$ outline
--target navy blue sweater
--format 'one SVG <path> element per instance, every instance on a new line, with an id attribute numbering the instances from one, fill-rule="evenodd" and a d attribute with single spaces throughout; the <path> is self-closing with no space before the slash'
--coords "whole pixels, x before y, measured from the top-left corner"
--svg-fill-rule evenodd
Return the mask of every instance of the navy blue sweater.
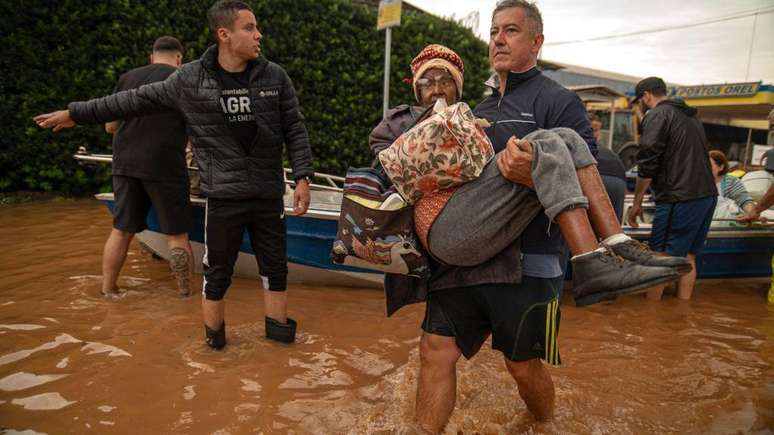
<path id="1" fill-rule="evenodd" d="M 513 136 L 521 138 L 538 129 L 549 129 L 559 127 L 571 128 L 580 134 L 588 144 L 593 155 L 597 156 L 597 147 L 584 105 L 577 95 L 541 73 L 536 67 L 522 73 L 509 73 L 507 80 L 505 94 L 500 95 L 498 75 L 494 75 L 486 84 L 493 90 L 492 94 L 481 102 L 474 110 L 475 115 L 486 119 L 492 124 L 486 131 L 496 151 L 504 149 L 509 138 Z M 558 225 L 550 225 L 546 214 L 539 214 L 525 230 L 521 239 L 522 253 L 556 255 L 562 263 L 567 259 L 568 251 Z"/>

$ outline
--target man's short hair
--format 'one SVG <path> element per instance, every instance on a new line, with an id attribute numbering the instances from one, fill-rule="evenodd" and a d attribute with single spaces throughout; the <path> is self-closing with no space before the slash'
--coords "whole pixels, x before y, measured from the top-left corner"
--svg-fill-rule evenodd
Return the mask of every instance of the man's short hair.
<path id="1" fill-rule="evenodd" d="M 649 92 L 655 96 L 659 97 L 666 96 L 667 90 L 665 82 L 660 77 L 652 76 L 641 80 L 635 85 L 635 97 L 631 104 L 633 104 L 640 100 L 643 96 L 645 92 Z"/>
<path id="2" fill-rule="evenodd" d="M 153 52 L 176 53 L 183 54 L 183 46 L 179 40 L 171 36 L 164 36 L 157 38 L 153 45 Z"/>
<path id="3" fill-rule="evenodd" d="M 492 14 L 492 20 L 499 11 L 511 8 L 521 8 L 524 12 L 526 17 L 530 23 L 530 30 L 533 35 L 542 34 L 543 32 L 543 23 L 542 16 L 539 9 L 536 4 L 525 0 L 500 0 L 497 4 Z"/>
<path id="4" fill-rule="evenodd" d="M 595 113 L 589 112 L 587 113 L 590 124 L 592 122 L 597 122 L 602 123 L 601 119 Z"/>
<path id="5" fill-rule="evenodd" d="M 214 40 L 218 42 L 217 32 L 219 28 L 226 28 L 231 29 L 240 10 L 246 10 L 253 12 L 252 8 L 245 2 L 237 0 L 219 0 L 208 10 L 207 15 L 208 28 Z"/>

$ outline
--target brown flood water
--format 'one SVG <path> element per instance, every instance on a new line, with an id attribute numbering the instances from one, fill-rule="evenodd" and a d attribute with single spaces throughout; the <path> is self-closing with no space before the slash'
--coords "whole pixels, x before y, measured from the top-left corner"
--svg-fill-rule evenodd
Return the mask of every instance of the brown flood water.
<path id="1" fill-rule="evenodd" d="M 371 433 L 411 433 L 422 306 L 412 306 L 386 319 L 381 292 L 371 289 L 292 287 L 289 294 L 291 316 L 300 321 L 298 343 L 288 346 L 269 343 L 263 336 L 262 300 L 257 280 L 236 279 L 227 296 L 228 346 L 224 352 L 210 351 L 204 344 L 198 297 L 178 298 L 166 264 L 143 254 L 133 245 L 119 283 L 130 292 L 123 299 L 110 301 L 98 297 L 101 248 L 110 228 L 109 212 L 94 200 L 0 206 L 0 432 L 110 434 Z M 690 304 L 671 297 L 653 304 L 640 297 L 626 297 L 613 304 L 577 309 L 565 297 L 560 336 L 560 348 L 564 366 L 550 369 L 557 389 L 556 419 L 540 425 L 529 416 L 499 356 L 486 345 L 475 359 L 458 364 L 458 401 L 446 433 L 623 434 L 658 433 L 702 434 L 771 433 L 774 423 L 774 309 L 765 303 L 766 280 L 701 281 Z"/>

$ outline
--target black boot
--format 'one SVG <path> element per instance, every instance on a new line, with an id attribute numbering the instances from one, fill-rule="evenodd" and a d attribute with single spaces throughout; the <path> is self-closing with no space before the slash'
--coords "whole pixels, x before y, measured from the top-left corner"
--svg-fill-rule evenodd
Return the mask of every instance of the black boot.
<path id="1" fill-rule="evenodd" d="M 219 330 L 216 331 L 210 328 L 205 324 L 205 341 L 207 345 L 216 350 L 220 350 L 224 348 L 226 344 L 225 326 L 225 322 L 224 320 Z"/>
<path id="2" fill-rule="evenodd" d="M 269 317 L 265 317 L 265 325 L 266 337 L 269 339 L 284 343 L 294 343 L 297 325 L 297 322 L 291 318 L 287 318 L 287 323 L 281 323 L 274 319 Z"/>
<path id="3" fill-rule="evenodd" d="M 621 295 L 635 293 L 657 285 L 676 280 L 681 276 L 674 268 L 642 266 L 618 256 L 606 248 L 604 251 L 594 251 L 573 259 L 573 290 L 575 297 L 576 306 L 585 306 L 599 302 L 613 295 Z"/>
<path id="4" fill-rule="evenodd" d="M 662 256 L 653 251 L 645 244 L 633 239 L 628 240 L 628 241 L 611 245 L 605 245 L 617 255 L 627 260 L 644 266 L 665 267 L 672 267 L 682 274 L 689 273 L 692 269 L 690 262 L 685 257 L 667 256 Z"/>

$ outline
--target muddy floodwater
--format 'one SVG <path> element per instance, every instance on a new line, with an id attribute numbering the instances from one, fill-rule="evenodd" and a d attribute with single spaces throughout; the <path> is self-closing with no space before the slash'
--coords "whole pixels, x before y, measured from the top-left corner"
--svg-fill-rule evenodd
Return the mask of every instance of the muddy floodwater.
<path id="1" fill-rule="evenodd" d="M 379 290 L 293 286 L 289 290 L 289 312 L 299 323 L 298 342 L 293 345 L 277 345 L 264 339 L 262 300 L 258 281 L 237 278 L 227 295 L 228 347 L 219 353 L 204 346 L 199 297 L 178 298 L 167 264 L 142 253 L 134 242 L 118 284 L 129 293 L 119 301 L 99 298 L 101 249 L 112 224 L 107 210 L 94 199 L 0 206 L 0 433 L 53 434 L 266 434 L 413 433 L 411 423 L 418 366 L 418 344 L 423 306 L 411 306 L 386 319 L 382 295 Z M 633 295 L 610 304 L 577 310 L 565 296 L 559 340 L 563 366 L 550 369 L 556 386 L 557 408 L 553 422 L 538 424 L 529 416 L 501 359 L 488 345 L 472 360 L 459 362 L 457 403 L 446 433 L 621 434 L 774 434 L 774 308 L 765 303 L 766 279 L 699 281 L 693 300 L 687 303 L 668 297 L 658 304 Z"/>

